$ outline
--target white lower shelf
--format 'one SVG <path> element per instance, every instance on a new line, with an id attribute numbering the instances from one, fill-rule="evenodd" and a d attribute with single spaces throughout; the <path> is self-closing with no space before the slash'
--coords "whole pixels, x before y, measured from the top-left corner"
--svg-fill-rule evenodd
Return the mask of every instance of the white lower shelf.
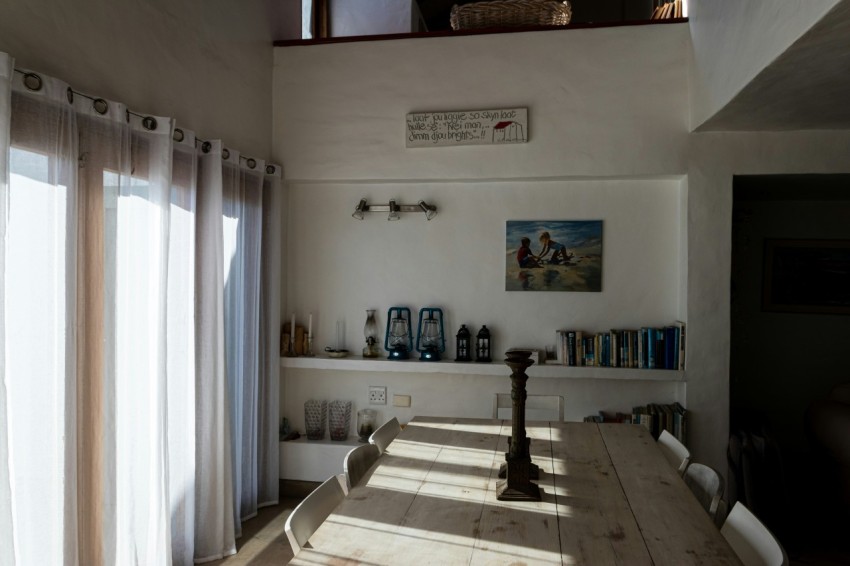
<path id="1" fill-rule="evenodd" d="M 483 363 L 446 361 L 432 362 L 424 362 L 417 360 L 405 360 L 367 359 L 357 356 L 345 358 L 332 358 L 323 356 L 313 357 L 281 357 L 282 368 L 295 368 L 329 370 L 407 373 L 437 373 L 471 375 L 489 375 L 503 377 L 510 375 L 510 369 L 502 362 Z M 532 365 L 526 372 L 531 377 L 546 378 L 591 379 L 665 381 L 683 381 L 685 371 L 675 370 L 643 369 L 603 367 L 575 367 L 556 364 Z"/>
<path id="2" fill-rule="evenodd" d="M 346 441 L 318 440 L 307 440 L 306 435 L 296 440 L 286 441 L 280 441 L 279 460 L 280 479 L 320 482 L 325 480 L 334 475 L 343 473 L 343 464 L 346 454 L 360 443 L 356 436 L 350 436 Z"/>

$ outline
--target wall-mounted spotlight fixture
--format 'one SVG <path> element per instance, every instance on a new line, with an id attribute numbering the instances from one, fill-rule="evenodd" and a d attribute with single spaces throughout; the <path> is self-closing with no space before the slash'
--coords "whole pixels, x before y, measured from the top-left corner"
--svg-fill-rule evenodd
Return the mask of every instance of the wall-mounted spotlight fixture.
<path id="1" fill-rule="evenodd" d="M 366 199 L 361 199 L 359 203 L 356 207 L 352 217 L 358 220 L 363 220 L 364 216 L 364 212 L 367 208 Z"/>
<path id="2" fill-rule="evenodd" d="M 436 207 L 431 205 L 426 204 L 423 200 L 418 201 L 418 205 L 425 214 L 427 220 L 430 221 L 436 214 Z"/>
<path id="3" fill-rule="evenodd" d="M 394 200 L 389 200 L 389 208 L 388 221 L 400 220 L 399 207 Z"/>
<path id="4" fill-rule="evenodd" d="M 352 217 L 358 220 L 363 220 L 365 212 L 388 212 L 387 220 L 400 220 L 400 212 L 421 212 L 425 214 L 426 219 L 430 221 L 437 213 L 437 206 L 427 204 L 424 200 L 420 200 L 416 205 L 397 204 L 394 199 L 390 200 L 388 204 L 378 205 L 369 205 L 365 198 L 359 201 L 352 215 Z"/>

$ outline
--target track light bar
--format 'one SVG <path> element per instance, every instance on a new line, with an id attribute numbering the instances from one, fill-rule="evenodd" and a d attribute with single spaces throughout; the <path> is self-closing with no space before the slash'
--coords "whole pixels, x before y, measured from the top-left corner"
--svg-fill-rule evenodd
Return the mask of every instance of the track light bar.
<path id="1" fill-rule="evenodd" d="M 417 204 L 413 205 L 397 204 L 395 200 L 390 200 L 388 204 L 369 205 L 365 198 L 359 201 L 352 215 L 352 217 L 358 220 L 363 220 L 365 212 L 388 212 L 388 220 L 400 220 L 400 212 L 421 212 L 425 214 L 426 220 L 430 221 L 437 213 L 437 206 L 427 204 L 424 200 L 420 200 Z"/>

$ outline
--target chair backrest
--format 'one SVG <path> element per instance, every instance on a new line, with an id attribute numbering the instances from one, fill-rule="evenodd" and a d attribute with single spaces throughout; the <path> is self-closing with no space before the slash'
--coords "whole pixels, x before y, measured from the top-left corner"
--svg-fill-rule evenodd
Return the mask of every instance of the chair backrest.
<path id="1" fill-rule="evenodd" d="M 715 524 L 718 529 L 720 529 L 725 521 L 728 514 L 728 504 L 725 499 L 721 498 L 718 503 L 716 513 L 714 519 Z"/>
<path id="2" fill-rule="evenodd" d="M 555 421 L 562 422 L 564 419 L 564 400 L 562 396 L 554 395 L 528 395 L 526 401 L 526 421 Z M 493 418 L 498 419 L 512 419 L 512 403 L 511 394 L 507 393 L 496 393 L 494 399 Z"/>
<path id="3" fill-rule="evenodd" d="M 398 434 L 401 430 L 400 424 L 396 417 L 393 417 L 377 429 L 370 435 L 369 440 L 370 444 L 377 446 L 379 453 L 383 454 L 387 447 Z"/>
<path id="4" fill-rule="evenodd" d="M 295 508 L 287 519 L 285 525 L 285 531 L 295 555 L 307 544 L 308 539 L 333 511 L 345 497 L 341 484 L 336 476 L 332 476 L 312 492 Z"/>
<path id="5" fill-rule="evenodd" d="M 716 518 L 719 506 L 725 485 L 722 476 L 714 469 L 706 465 L 692 461 L 688 466 L 684 474 L 684 480 L 694 495 L 713 520 Z"/>
<path id="6" fill-rule="evenodd" d="M 688 465 L 690 458 L 690 453 L 687 447 L 665 429 L 660 434 L 658 440 L 658 444 L 670 464 L 682 475 L 685 471 Z"/>
<path id="7" fill-rule="evenodd" d="M 721 528 L 721 533 L 730 545 L 745 566 L 787 566 L 789 562 L 787 555 L 779 542 L 775 537 L 751 511 L 738 501 L 730 512 Z"/>
<path id="8" fill-rule="evenodd" d="M 335 475 L 335 476 L 343 490 L 344 495 L 348 495 L 349 490 L 347 477 L 345 473 L 341 473 Z"/>
<path id="9" fill-rule="evenodd" d="M 380 453 L 376 445 L 370 444 L 363 444 L 349 451 L 346 455 L 344 462 L 344 470 L 348 485 L 349 490 L 359 484 L 366 473 L 379 457 Z"/>

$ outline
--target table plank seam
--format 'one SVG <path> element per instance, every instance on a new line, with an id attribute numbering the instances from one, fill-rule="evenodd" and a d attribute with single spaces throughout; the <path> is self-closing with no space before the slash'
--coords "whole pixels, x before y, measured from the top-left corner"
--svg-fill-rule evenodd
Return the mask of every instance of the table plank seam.
<path id="1" fill-rule="evenodd" d="M 641 540 L 649 558 L 653 565 L 656 563 L 654 558 L 646 541 L 646 535 L 635 513 L 632 503 L 623 487 L 623 482 L 620 476 L 620 471 L 614 463 L 610 453 L 610 448 L 607 443 L 606 438 L 598 424 L 594 424 L 599 432 L 602 442 L 605 447 L 607 455 L 611 463 L 611 467 L 616 475 L 618 483 L 630 512 L 641 535 Z"/>

